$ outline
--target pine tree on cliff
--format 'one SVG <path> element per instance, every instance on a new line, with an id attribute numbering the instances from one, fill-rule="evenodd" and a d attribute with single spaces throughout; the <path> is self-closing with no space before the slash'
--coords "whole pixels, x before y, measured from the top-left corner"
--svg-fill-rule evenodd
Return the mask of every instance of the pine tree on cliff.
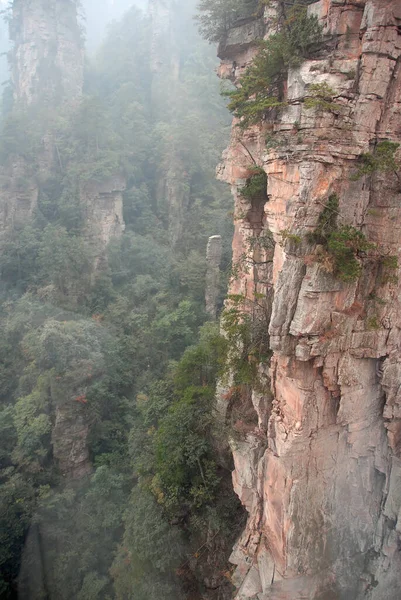
<path id="1" fill-rule="evenodd" d="M 259 4 L 258 0 L 201 0 L 198 6 L 199 14 L 197 17 L 200 32 L 203 37 L 211 42 L 219 42 L 238 19 L 250 16 L 256 12 Z"/>

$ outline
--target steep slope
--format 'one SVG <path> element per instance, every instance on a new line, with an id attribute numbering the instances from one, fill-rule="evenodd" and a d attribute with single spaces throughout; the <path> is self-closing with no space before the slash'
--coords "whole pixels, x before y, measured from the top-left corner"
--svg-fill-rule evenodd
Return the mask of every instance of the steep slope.
<path id="1" fill-rule="evenodd" d="M 72 0 L 65 2 L 53 0 L 49 3 L 42 0 L 32 0 L 28 2 L 21 0 L 14 0 L 12 8 L 12 18 L 10 28 L 10 38 L 14 42 L 12 62 L 12 76 L 15 100 L 19 103 L 29 105 L 39 100 L 51 106 L 61 103 L 73 104 L 79 102 L 82 94 L 83 76 L 83 47 L 77 19 L 77 4 Z"/>
<path id="2" fill-rule="evenodd" d="M 234 188 L 236 220 L 232 256 L 240 267 L 231 284 L 231 293 L 243 298 L 245 312 L 262 301 L 267 311 L 272 359 L 259 363 L 259 378 L 269 376 L 273 396 L 257 387 L 242 402 L 253 402 L 254 411 L 245 430 L 231 442 L 235 462 L 234 487 L 249 513 L 247 526 L 233 553 L 238 600 L 249 598 L 276 600 L 305 598 L 391 600 L 401 595 L 401 504 L 400 287 L 395 270 L 400 253 L 399 230 L 401 225 L 399 172 L 377 168 L 354 174 L 387 142 L 401 142 L 401 9 L 392 0 L 322 0 L 309 7 L 309 14 L 317 15 L 324 29 L 324 40 L 309 59 L 289 71 L 283 97 L 288 107 L 269 113 L 265 120 L 242 131 L 234 121 L 232 140 L 218 174 Z M 311 242 L 330 200 L 338 202 L 334 215 L 341 227 L 354 226 L 377 248 L 355 253 L 358 274 L 347 282 L 334 267 L 326 248 Z M 237 82 L 257 52 L 256 39 L 275 32 L 275 15 L 281 4 L 275 1 L 262 18 L 237 24 L 220 45 L 221 76 Z M 258 201 L 247 199 L 241 191 L 250 179 L 255 162 L 267 175 L 267 196 Z M 218 399 L 220 413 L 228 420 L 232 412 L 232 389 L 227 387 Z M 331 90 L 326 107 L 318 102 L 307 103 L 316 84 Z M 399 164 L 400 153 L 397 149 L 393 164 Z M 256 240 L 271 239 L 271 246 Z M 249 268 L 241 268 L 245 256 Z"/>

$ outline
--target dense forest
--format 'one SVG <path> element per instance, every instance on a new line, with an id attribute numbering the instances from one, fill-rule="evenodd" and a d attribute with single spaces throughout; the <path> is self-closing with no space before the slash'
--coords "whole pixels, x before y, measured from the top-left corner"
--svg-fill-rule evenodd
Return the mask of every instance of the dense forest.
<path id="1" fill-rule="evenodd" d="M 166 64 L 157 71 L 152 66 L 152 23 L 147 14 L 134 7 L 110 27 L 101 47 L 86 60 L 83 96 L 77 104 L 57 99 L 57 73 L 43 63 L 43 81 L 51 82 L 52 96 L 45 84 L 36 101 L 26 107 L 16 102 L 10 85 L 4 90 L 0 150 L 2 186 L 10 195 L 16 186 L 22 195 L 35 184 L 39 198 L 30 219 L 16 219 L 2 232 L 0 259 L 0 598 L 99 600 L 103 599 L 168 600 L 204 597 L 205 582 L 209 582 L 209 598 L 229 598 L 231 587 L 226 561 L 244 516 L 231 487 L 230 463 L 218 447 L 225 434 L 213 427 L 213 399 L 225 343 L 214 320 L 205 311 L 206 246 L 209 236 L 220 235 L 223 241 L 218 307 L 222 306 L 230 270 L 232 223 L 230 190 L 215 180 L 215 167 L 228 138 L 230 121 L 215 73 L 215 49 L 199 37 L 194 20 L 195 4 L 184 2 L 174 13 L 174 49 L 165 47 Z M 103 247 L 90 228 L 80 192 L 84 186 L 116 177 L 123 181 L 123 217 L 126 230 Z M 48 139 L 56 156 L 50 168 L 44 166 Z M 11 28 L 18 32 L 18 14 L 11 19 Z"/>

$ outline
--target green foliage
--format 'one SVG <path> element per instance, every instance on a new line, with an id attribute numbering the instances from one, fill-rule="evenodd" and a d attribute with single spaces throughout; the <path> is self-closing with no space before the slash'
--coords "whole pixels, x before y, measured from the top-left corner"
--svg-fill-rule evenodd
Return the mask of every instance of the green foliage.
<path id="1" fill-rule="evenodd" d="M 324 245 L 331 234 L 336 230 L 339 213 L 339 200 L 336 194 L 330 195 L 325 204 L 323 209 L 319 215 L 317 227 L 313 232 L 308 235 L 308 239 L 312 243 L 320 244 Z"/>
<path id="2" fill-rule="evenodd" d="M 358 253 L 367 251 L 374 248 L 374 245 L 368 242 L 365 236 L 362 232 L 351 226 L 343 226 L 331 233 L 327 241 L 327 250 L 332 257 L 334 262 L 334 273 L 341 281 L 350 282 L 357 280 L 361 273 L 361 264 L 357 259 Z"/>
<path id="3" fill-rule="evenodd" d="M 400 167 L 395 155 L 400 145 L 397 143 L 389 141 L 384 141 L 377 144 L 373 153 L 365 153 L 361 155 L 359 160 L 360 164 L 356 172 L 353 177 L 353 179 L 358 179 L 365 175 L 372 176 L 375 172 L 394 173 L 400 182 L 401 178 L 399 173 Z"/>
<path id="4" fill-rule="evenodd" d="M 182 534 L 177 527 L 172 527 L 163 517 L 162 511 L 150 493 L 140 488 L 134 488 L 124 518 L 125 530 L 123 542 L 119 549 L 113 564 L 111 573 L 115 582 L 116 598 L 120 600 L 133 597 L 143 600 L 157 600 L 162 597 L 168 600 L 178 600 L 182 598 L 179 584 L 174 572 L 184 560 L 183 550 L 184 546 Z"/>
<path id="5" fill-rule="evenodd" d="M 54 227 L 49 225 L 43 232 L 42 244 L 39 252 L 38 259 L 41 269 L 43 278 L 55 287 L 56 293 L 65 297 L 72 297 L 76 300 L 82 300 L 89 288 L 89 276 L 91 269 L 91 254 L 87 244 L 81 237 L 68 233 L 66 229 L 61 227 Z"/>
<path id="6" fill-rule="evenodd" d="M 47 285 L 47 293 L 51 295 L 53 300 L 57 299 L 62 303 L 71 305 L 83 300 L 88 293 L 90 285 L 91 264 L 93 260 L 92 252 L 87 242 L 75 233 L 69 232 L 64 227 L 49 225 L 43 230 L 30 224 L 23 227 L 7 230 L 3 240 L 0 258 L 0 274 L 2 282 L 8 287 L 15 287 L 23 292 L 29 286 L 39 287 L 43 285 Z"/>
<path id="7" fill-rule="evenodd" d="M 285 105 L 283 99 L 283 85 L 290 67 L 294 67 L 300 64 L 302 60 L 310 55 L 313 47 L 321 41 L 322 31 L 316 16 L 308 16 L 306 9 L 301 6 L 294 6 L 289 11 L 278 32 L 272 35 L 266 40 L 260 42 L 260 50 L 240 80 L 240 88 L 233 91 L 223 92 L 230 100 L 228 106 L 229 110 L 240 120 L 240 126 L 244 128 L 265 118 L 272 109 L 279 108 Z"/>
<path id="8" fill-rule="evenodd" d="M 98 96 L 86 96 L 73 113 L 58 117 L 55 122 L 55 144 L 61 171 L 70 177 L 78 176 L 84 181 L 92 180 L 101 181 L 122 171 L 122 163 L 125 149 L 122 140 L 115 133 L 110 115 Z"/>
<path id="9" fill-rule="evenodd" d="M 151 484 L 151 489 L 157 496 L 158 501 L 169 510 L 176 510 L 180 505 L 188 503 L 194 507 L 200 507 L 205 503 L 213 502 L 219 480 L 216 475 L 216 465 L 207 458 L 211 455 L 211 448 L 206 435 L 211 425 L 213 390 L 193 387 L 186 389 L 181 398 L 173 404 L 167 415 L 161 422 L 155 440 L 155 463 L 156 473 Z"/>
<path id="10" fill-rule="evenodd" d="M 43 143 L 40 136 L 40 125 L 35 119 L 37 115 L 33 113 L 29 114 L 20 110 L 18 112 L 14 111 L 9 114 L 2 124 L 0 148 L 0 161 L 3 165 L 7 164 L 9 158 L 19 156 L 27 161 L 26 169 L 29 169 L 35 166 L 37 154 Z"/>
<path id="11" fill-rule="evenodd" d="M 382 266 L 387 269 L 391 269 L 394 270 L 398 269 L 399 265 L 398 261 L 398 257 L 393 255 L 386 255 L 381 257 L 380 261 Z"/>
<path id="12" fill-rule="evenodd" d="M 134 433 L 132 440 L 135 448 L 134 461 L 139 472 L 144 477 L 148 487 L 163 507 L 173 516 L 183 505 L 192 510 L 198 510 L 213 502 L 219 480 L 214 462 L 211 441 L 212 407 L 221 354 L 225 345 L 215 324 L 207 324 L 202 328 L 198 345 L 187 349 L 180 361 L 174 369 L 171 384 L 159 384 L 153 388 L 149 397 L 143 397 L 138 404 L 144 429 L 143 434 Z"/>
<path id="13" fill-rule="evenodd" d="M 287 241 L 293 242 L 294 244 L 299 245 L 302 241 L 302 237 L 296 234 L 290 233 L 290 231 L 286 229 L 279 231 L 279 234 L 281 238 L 281 243 L 282 245 Z"/>
<path id="14" fill-rule="evenodd" d="M 380 272 L 379 281 L 381 285 L 389 284 L 397 285 L 399 280 L 397 273 L 399 266 L 398 256 L 384 254 L 379 257 Z"/>
<path id="15" fill-rule="evenodd" d="M 0 471 L 0 571 L 0 588 L 2 597 L 6 598 L 11 586 L 18 576 L 21 563 L 21 547 L 30 524 L 35 502 L 35 492 L 31 482 L 13 469 L 9 469 Z"/>
<path id="16" fill-rule="evenodd" d="M 20 192 L 39 186 L 37 209 L 29 225 L 14 224 L 1 239 L 0 356 L 0 456 L 2 536 L 0 595 L 12 594 L 19 571 L 18 585 L 23 597 L 92 598 L 134 597 L 143 600 L 180 599 L 181 585 L 173 570 L 191 557 L 192 545 L 203 546 L 208 531 L 236 536 L 233 520 L 239 509 L 230 484 L 230 473 L 216 464 L 211 427 L 214 388 L 225 343 L 214 324 L 205 324 L 204 301 L 205 250 L 209 235 L 221 234 L 224 240 L 223 268 L 228 271 L 231 252 L 230 193 L 215 182 L 214 168 L 229 131 L 229 122 L 214 74 L 215 52 L 195 37 L 190 26 L 190 7 L 184 7 L 186 21 L 176 26 L 181 78 L 162 71 L 155 77 L 150 65 L 149 21 L 133 8 L 121 22 L 112 25 L 106 42 L 86 72 L 85 95 L 80 104 L 70 108 L 32 107 L 20 114 L 13 111 L 3 125 L 2 163 L 21 165 Z M 101 253 L 88 232 L 84 190 L 95 191 L 101 181 L 117 175 L 125 178 L 124 210 L 127 232 Z M 60 473 L 53 452 L 56 442 L 75 453 L 68 425 L 59 427 L 64 410 L 81 427 L 76 435 L 87 435 L 93 475 L 71 485 Z M 38 166 L 46 133 L 46 149 L 55 158 L 50 175 Z M 171 226 L 180 218 L 181 234 L 173 244 Z M 98 206 L 100 213 L 109 197 L 97 196 Z M 222 276 L 220 296 L 222 304 L 227 280 Z M 54 439 L 56 421 L 58 435 L 64 430 L 66 439 Z M 42 558 L 46 567 L 46 591 L 43 583 Z M 174 214 L 174 201 L 181 211 Z"/>
<path id="17" fill-rule="evenodd" d="M 199 24 L 199 30 L 202 36 L 210 42 L 214 43 L 223 41 L 230 28 L 240 19 L 254 15 L 257 11 L 258 7 L 258 0 L 200 0 L 198 6 L 199 13 L 196 18 Z"/>
<path id="18" fill-rule="evenodd" d="M 38 269 L 37 265 L 38 255 L 41 243 L 41 236 L 40 231 L 30 225 L 26 225 L 25 227 L 9 229 L 5 234 L 3 238 L 0 250 L 0 275 L 1 281 L 11 287 L 16 287 L 24 289 L 28 284 L 32 284 L 35 280 Z"/>
<path id="19" fill-rule="evenodd" d="M 241 295 L 229 295 L 229 303 L 222 315 L 222 326 L 226 342 L 224 358 L 224 376 L 232 376 L 234 385 L 249 385 L 256 389 L 263 389 L 264 383 L 259 379 L 258 370 L 258 365 L 269 360 L 271 355 L 270 351 L 268 334 L 269 320 L 269 314 L 264 298 L 249 299 Z"/>
<path id="20" fill-rule="evenodd" d="M 367 326 L 368 330 L 376 330 L 380 329 L 380 323 L 377 317 L 378 316 L 371 316 L 367 321 Z"/>
<path id="21" fill-rule="evenodd" d="M 352 282 L 357 280 L 361 273 L 362 268 L 357 256 L 361 253 L 365 253 L 375 248 L 375 245 L 369 242 L 361 231 L 352 226 L 347 225 L 339 226 L 337 224 L 339 213 L 338 209 L 339 205 L 338 197 L 333 193 L 329 198 L 324 208 L 319 217 L 317 228 L 308 237 L 310 242 L 321 245 L 327 253 L 329 261 L 325 261 L 326 268 L 332 271 L 336 277 L 345 282 Z"/>
<path id="22" fill-rule="evenodd" d="M 49 436 L 51 432 L 51 422 L 48 414 L 43 411 L 46 409 L 46 400 L 38 390 L 26 397 L 19 399 L 15 405 L 14 418 L 14 423 L 18 438 L 17 446 L 15 450 L 14 458 L 17 463 L 23 463 L 27 469 L 29 461 L 29 470 L 40 468 L 48 454 L 49 440 Z"/>
<path id="23" fill-rule="evenodd" d="M 240 195 L 244 198 L 250 201 L 259 199 L 261 198 L 267 200 L 267 175 L 263 168 L 257 167 L 252 168 L 252 175 L 247 179 L 246 183 L 240 190 Z"/>
<path id="24" fill-rule="evenodd" d="M 35 567 L 40 575 L 41 570 L 40 557 L 46 556 L 46 581 L 47 593 L 62 600 L 67 600 L 72 597 L 83 598 L 91 597 L 97 589 L 100 594 L 92 597 L 103 598 L 112 593 L 112 585 L 107 566 L 117 547 L 123 514 L 128 498 L 128 481 L 126 477 L 103 466 L 98 468 L 86 485 L 70 486 L 55 491 L 42 487 L 35 516 L 35 527 L 39 535 L 29 535 L 25 546 L 31 557 L 32 565 L 23 565 L 19 583 L 20 590 L 25 596 L 34 598 L 41 597 L 44 591 L 42 578 L 37 578 Z"/>
<path id="25" fill-rule="evenodd" d="M 213 412 L 213 400 L 220 362 L 226 345 L 215 323 L 209 323 L 201 328 L 198 344 L 186 350 L 177 365 L 171 365 L 171 372 L 167 378 L 152 385 L 149 394 L 140 394 L 137 399 L 138 413 L 130 435 L 130 449 L 135 473 L 141 485 L 132 491 L 131 503 L 126 512 L 124 538 L 112 568 L 117 598 L 128 598 L 134 586 L 140 598 L 157 600 L 159 594 L 171 599 L 182 598 L 177 579 L 173 573 L 180 565 L 187 563 L 192 538 L 199 535 L 196 524 L 202 522 L 201 540 L 206 531 L 233 531 L 238 507 L 230 493 L 222 494 L 222 469 L 216 465 L 212 434 Z M 188 523 L 185 538 L 181 529 L 183 523 Z"/>
<path id="26" fill-rule="evenodd" d="M 226 345 L 224 339 L 220 334 L 218 327 L 213 323 L 206 323 L 200 330 L 198 345 L 187 348 L 175 369 L 174 376 L 174 383 L 176 388 L 181 391 L 192 386 L 201 387 L 214 386 L 216 382 L 219 371 L 222 354 L 224 353 Z"/>
<path id="27" fill-rule="evenodd" d="M 333 99 L 336 95 L 335 90 L 330 87 L 326 82 L 318 84 L 311 84 L 308 89 L 308 95 L 305 97 L 304 104 L 307 109 L 316 109 L 322 111 L 337 111 L 341 109 L 340 105 L 334 103 Z"/>

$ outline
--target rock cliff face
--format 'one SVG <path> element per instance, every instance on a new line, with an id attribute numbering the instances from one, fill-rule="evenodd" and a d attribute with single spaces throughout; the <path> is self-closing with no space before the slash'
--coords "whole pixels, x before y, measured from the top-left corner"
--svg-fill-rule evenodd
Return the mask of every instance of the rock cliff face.
<path id="1" fill-rule="evenodd" d="M 69 107 L 77 106 L 82 95 L 83 79 L 83 47 L 78 23 L 76 2 L 71 0 L 64 2 L 57 0 L 13 0 L 9 31 L 13 46 L 9 56 L 14 99 L 14 110 L 21 114 L 31 108 L 31 119 L 38 118 L 34 111 L 53 110 L 62 106 Z M 31 220 L 37 207 L 39 192 L 39 179 L 46 179 L 50 175 L 55 159 L 55 152 L 49 131 L 43 131 L 40 152 L 36 153 L 38 171 L 34 174 L 26 159 L 22 156 L 14 155 L 9 158 L 8 164 L 2 171 L 3 184 L 0 193 L 0 230 L 22 225 Z"/>
<path id="2" fill-rule="evenodd" d="M 52 106 L 56 103 L 65 102 L 72 104 L 79 102 L 82 94 L 83 76 L 83 48 L 77 18 L 77 4 L 75 0 L 13 0 L 13 16 L 10 29 L 10 36 L 14 43 L 12 62 L 12 76 L 15 100 L 28 105 L 38 100 Z"/>
<path id="3" fill-rule="evenodd" d="M 270 364 L 262 364 L 259 370 L 269 374 L 273 398 L 254 389 L 252 396 L 255 418 L 251 427 L 232 446 L 235 464 L 234 487 L 250 515 L 245 530 L 230 559 L 237 567 L 234 578 L 238 590 L 236 599 L 291 600 L 305 598 L 316 600 L 393 600 L 401 596 L 401 327 L 400 286 L 395 277 L 384 277 L 380 265 L 364 259 L 362 273 L 356 283 L 343 283 L 324 268 L 304 240 L 307 233 L 313 231 L 330 194 L 337 194 L 342 222 L 362 230 L 369 241 L 377 243 L 385 254 L 400 256 L 401 194 L 396 174 L 378 174 L 353 180 L 358 157 L 384 140 L 401 142 L 401 5 L 391 0 L 322 0 L 309 7 L 324 27 L 325 43 L 315 57 L 289 73 L 285 96 L 292 104 L 271 120 L 240 133 L 234 122 L 232 141 L 218 175 L 231 184 L 234 190 L 236 219 L 233 246 L 234 263 L 245 253 L 256 265 L 231 283 L 231 292 L 254 298 L 255 291 L 265 295 L 272 311 L 269 321 L 270 346 L 273 352 Z M 266 9 L 264 18 L 235 26 L 219 49 L 221 61 L 220 75 L 235 81 L 256 53 L 255 39 L 271 32 L 273 8 Z M 250 175 L 250 155 L 267 173 L 267 201 L 251 204 L 237 191 Z M 338 111 L 309 110 L 301 100 L 312 83 L 325 83 L 335 90 Z M 263 252 L 265 260 L 255 261 L 250 238 L 272 233 L 273 247 Z M 218 398 L 220 411 L 228 410 L 227 393 Z"/>
<path id="4" fill-rule="evenodd" d="M 177 8 L 175 0 L 149 0 L 149 13 L 151 18 L 152 28 L 152 40 L 151 63 L 152 70 L 156 74 L 160 73 L 167 69 L 169 70 L 174 66 L 176 76 L 178 76 L 179 70 L 179 56 L 177 56 L 178 50 L 174 38 L 174 12 Z"/>

